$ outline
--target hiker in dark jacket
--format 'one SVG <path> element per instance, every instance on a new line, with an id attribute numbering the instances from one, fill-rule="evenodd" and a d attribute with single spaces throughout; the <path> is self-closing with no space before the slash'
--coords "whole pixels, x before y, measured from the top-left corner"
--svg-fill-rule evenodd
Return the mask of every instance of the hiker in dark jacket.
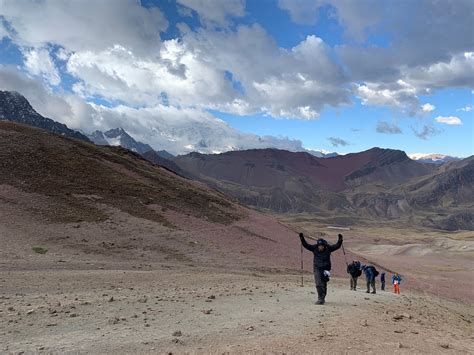
<path id="1" fill-rule="evenodd" d="M 371 285 L 373 290 L 371 293 L 374 294 L 376 293 L 375 284 L 375 280 L 377 272 L 374 266 L 370 265 L 366 265 L 361 268 L 364 272 L 366 278 L 367 284 L 367 289 L 366 293 L 370 293 L 370 289 Z"/>
<path id="2" fill-rule="evenodd" d="M 381 286 L 381 290 L 384 291 L 385 289 L 385 272 L 382 272 L 380 276 Z"/>
<path id="3" fill-rule="evenodd" d="M 359 261 L 355 260 L 353 260 L 347 267 L 347 272 L 350 276 L 350 289 L 356 291 L 357 285 L 357 280 L 360 275 L 361 275 L 361 271 L 360 269 L 361 265 Z"/>
<path id="4" fill-rule="evenodd" d="M 305 239 L 303 233 L 299 234 L 303 247 L 314 253 L 313 268 L 316 288 L 318 295 L 318 299 L 316 304 L 325 304 L 325 297 L 327 293 L 327 283 L 329 280 L 329 276 L 331 268 L 331 262 L 330 257 L 331 253 L 341 247 L 343 240 L 343 236 L 339 234 L 337 243 L 333 245 L 328 244 L 326 240 L 322 239 L 318 239 L 316 245 L 308 244 Z"/>

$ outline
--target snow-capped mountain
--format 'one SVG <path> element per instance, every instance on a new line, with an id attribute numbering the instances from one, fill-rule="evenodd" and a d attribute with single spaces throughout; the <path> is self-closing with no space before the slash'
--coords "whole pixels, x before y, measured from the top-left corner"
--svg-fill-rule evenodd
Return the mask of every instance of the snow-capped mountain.
<path id="1" fill-rule="evenodd" d="M 273 148 L 294 151 L 305 151 L 301 141 L 285 137 L 263 136 L 240 131 L 232 127 L 226 122 L 217 118 L 206 112 L 197 113 L 193 110 L 188 109 L 177 111 L 170 107 L 160 107 L 136 109 L 122 106 L 112 108 L 102 107 L 96 107 L 98 117 L 101 117 L 102 122 L 117 122 L 119 116 L 123 128 L 137 140 L 148 144 L 156 149 L 165 150 L 174 155 L 186 154 L 193 152 L 212 154 L 238 150 Z"/>
<path id="2" fill-rule="evenodd" d="M 101 145 L 120 146 L 140 154 L 153 150 L 152 146 L 137 141 L 127 133 L 124 129 L 120 128 L 116 128 L 103 132 L 98 130 L 89 135 L 89 138 L 96 144 Z"/>
<path id="3" fill-rule="evenodd" d="M 447 162 L 461 160 L 460 158 L 442 154 L 434 153 L 413 153 L 407 155 L 413 160 L 423 163 L 437 164 L 439 165 L 443 164 Z"/>
<path id="4" fill-rule="evenodd" d="M 314 156 L 320 158 L 326 158 L 335 157 L 339 155 L 337 152 L 332 152 L 324 150 L 320 150 L 306 149 L 305 151 Z"/>

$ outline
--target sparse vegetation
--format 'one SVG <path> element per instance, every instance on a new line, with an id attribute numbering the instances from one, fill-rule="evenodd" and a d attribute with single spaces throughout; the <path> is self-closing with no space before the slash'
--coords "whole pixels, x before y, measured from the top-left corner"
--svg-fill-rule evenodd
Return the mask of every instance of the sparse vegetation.
<path id="1" fill-rule="evenodd" d="M 48 249 L 44 247 L 39 246 L 36 246 L 32 247 L 32 249 L 35 253 L 42 254 L 46 254 L 48 251 Z"/>
<path id="2" fill-rule="evenodd" d="M 47 196 L 49 201 L 48 205 L 37 211 L 42 217 L 54 223 L 74 222 L 80 220 L 87 222 L 103 222 L 107 217 L 101 206 L 105 205 L 122 210 L 134 216 L 158 222 L 173 228 L 161 212 L 176 211 L 199 218 L 204 218 L 215 223 L 228 224 L 241 218 L 230 201 L 216 192 L 202 188 L 159 167 L 150 163 L 137 154 L 119 147 L 101 147 L 88 143 L 70 139 L 29 127 L 3 121 L 0 126 L 0 183 L 14 186 L 24 191 L 37 193 Z M 78 197 L 82 195 L 95 195 L 100 197 L 100 202 Z M 153 208 L 160 205 L 161 209 Z"/>

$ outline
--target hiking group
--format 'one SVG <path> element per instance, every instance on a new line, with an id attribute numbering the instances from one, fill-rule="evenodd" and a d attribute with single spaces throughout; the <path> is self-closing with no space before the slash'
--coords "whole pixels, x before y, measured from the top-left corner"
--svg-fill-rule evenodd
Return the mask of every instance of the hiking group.
<path id="1" fill-rule="evenodd" d="M 342 234 L 338 234 L 338 240 L 336 244 L 331 245 L 325 240 L 321 238 L 317 240 L 316 244 L 308 244 L 302 232 L 299 236 L 303 247 L 312 252 L 314 256 L 313 261 L 313 269 L 316 289 L 318 297 L 316 304 L 324 305 L 327 292 L 327 282 L 329 281 L 331 268 L 331 253 L 341 248 L 343 242 L 343 238 Z M 353 260 L 347 267 L 347 272 L 350 276 L 350 289 L 356 292 L 358 278 L 364 273 L 366 279 L 367 293 L 376 294 L 376 290 L 375 281 L 380 272 L 372 265 L 363 265 L 357 260 Z M 396 273 L 392 276 L 392 283 L 394 287 L 394 293 L 400 294 L 400 284 L 402 280 L 400 274 Z M 385 290 L 385 272 L 380 273 L 381 290 Z"/>

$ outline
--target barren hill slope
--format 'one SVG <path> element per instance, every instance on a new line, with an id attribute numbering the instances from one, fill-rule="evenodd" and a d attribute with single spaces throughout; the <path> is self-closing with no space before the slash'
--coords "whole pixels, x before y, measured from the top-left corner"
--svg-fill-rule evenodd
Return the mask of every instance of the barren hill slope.
<path id="1" fill-rule="evenodd" d="M 248 209 L 232 201 L 224 195 L 197 182 L 181 177 L 166 169 L 151 163 L 137 154 L 118 147 L 105 147 L 64 137 L 26 126 L 8 122 L 0 122 L 0 206 L 5 218 L 2 222 L 4 239 L 18 240 L 18 234 L 25 234 L 24 244 L 29 245 L 19 255 L 29 252 L 34 245 L 41 244 L 69 252 L 74 249 L 93 255 L 147 260 L 151 262 L 161 262 L 167 258 L 182 258 L 182 261 L 239 265 L 243 267 L 273 267 L 298 268 L 299 241 L 296 234 L 271 217 Z M 342 262 L 338 273 L 343 274 Z M 9 259 L 12 255 L 6 252 L 5 256 Z"/>
<path id="2" fill-rule="evenodd" d="M 439 166 L 419 163 L 408 158 L 404 152 L 395 150 L 374 148 L 363 152 L 322 159 L 314 157 L 306 153 L 296 153 L 272 149 L 243 151 L 212 155 L 206 155 L 194 153 L 174 158 L 175 162 L 185 171 L 214 187 L 248 205 L 281 213 L 314 213 L 331 218 L 362 219 L 378 222 L 382 219 L 395 220 L 412 225 L 448 230 L 466 229 L 474 230 L 474 200 L 473 157 Z"/>
<path id="3" fill-rule="evenodd" d="M 234 183 L 244 186 L 249 186 L 265 188 L 284 188 L 287 180 L 297 180 L 306 181 L 314 187 L 325 191 L 338 192 L 363 183 L 378 182 L 388 184 L 400 183 L 406 181 L 410 178 L 427 174 L 433 171 L 434 167 L 416 162 L 408 158 L 405 153 L 393 150 L 374 148 L 363 152 L 328 158 L 318 158 L 308 153 L 302 152 L 292 152 L 274 149 L 265 149 L 227 152 L 222 154 L 208 155 L 196 153 L 175 157 L 174 161 L 184 169 L 196 175 Z"/>

